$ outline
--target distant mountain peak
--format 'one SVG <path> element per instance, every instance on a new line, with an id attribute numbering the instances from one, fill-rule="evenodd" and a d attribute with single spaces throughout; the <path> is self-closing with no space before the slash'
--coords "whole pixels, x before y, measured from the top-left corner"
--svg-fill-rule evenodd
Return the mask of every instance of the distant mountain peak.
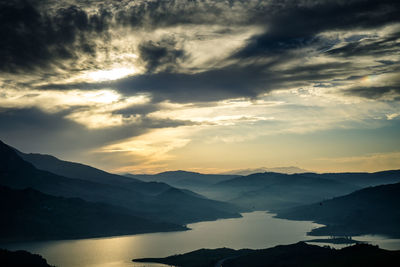
<path id="1" fill-rule="evenodd" d="M 270 167 L 272 168 L 265 167 L 255 168 L 243 169 L 233 170 L 228 172 L 222 173 L 225 174 L 244 175 L 248 175 L 256 173 L 274 172 L 275 173 L 293 174 L 302 173 L 306 173 L 310 172 L 310 171 L 294 166 L 284 166 L 282 167 Z"/>
<path id="2" fill-rule="evenodd" d="M 201 173 L 188 171 L 182 170 L 176 170 L 174 171 L 167 171 L 159 173 L 157 173 L 161 175 L 166 174 L 199 174 Z"/>

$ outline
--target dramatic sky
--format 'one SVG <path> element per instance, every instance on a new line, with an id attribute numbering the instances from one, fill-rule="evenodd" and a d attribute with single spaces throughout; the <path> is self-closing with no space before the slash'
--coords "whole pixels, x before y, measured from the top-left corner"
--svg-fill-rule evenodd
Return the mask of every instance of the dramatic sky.
<path id="1" fill-rule="evenodd" d="M 295 166 L 314 171 L 372 171 L 400 168 L 400 0 L 276 0 L 256 1 L 214 0 L 136 1 L 78 0 L 52 1 L 48 0 L 0 1 L 0 140 L 26 152 L 48 153 L 64 159 L 81 162 L 114 172 L 149 173 L 179 169 L 206 172 L 224 172 L 229 170 L 262 167 Z"/>

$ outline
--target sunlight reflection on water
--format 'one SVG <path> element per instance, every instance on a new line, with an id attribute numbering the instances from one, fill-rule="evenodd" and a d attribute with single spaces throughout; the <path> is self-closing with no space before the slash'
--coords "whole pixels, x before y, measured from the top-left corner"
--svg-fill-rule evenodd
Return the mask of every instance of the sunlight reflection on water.
<path id="1" fill-rule="evenodd" d="M 193 230 L 187 231 L 145 234 L 126 236 L 73 240 L 67 240 L 10 244 L 4 247 L 13 250 L 21 249 L 40 254 L 46 258 L 49 263 L 61 267 L 93 266 L 130 267 L 159 267 L 167 265 L 130 262 L 134 258 L 163 257 L 175 254 L 179 254 L 202 248 L 214 248 L 227 247 L 235 249 L 248 248 L 266 248 L 282 244 L 291 244 L 299 241 L 325 237 L 311 237 L 306 235 L 310 230 L 321 225 L 305 221 L 292 221 L 274 218 L 272 214 L 261 211 L 244 213 L 242 218 L 238 218 L 196 223 L 187 225 Z M 353 239 L 364 241 L 370 241 L 388 249 L 400 249 L 400 241 L 374 236 L 366 236 Z M 335 245 L 336 248 L 344 245 Z"/>

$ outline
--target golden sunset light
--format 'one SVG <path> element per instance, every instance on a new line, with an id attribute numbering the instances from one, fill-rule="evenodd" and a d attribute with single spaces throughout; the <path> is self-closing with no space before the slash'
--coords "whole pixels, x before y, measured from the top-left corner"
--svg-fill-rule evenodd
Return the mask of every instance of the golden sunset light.
<path id="1" fill-rule="evenodd" d="M 0 266 L 119 267 L 167 266 L 200 267 L 320 266 L 371 267 L 391 266 L 400 259 L 400 1 L 390 0 L 84 0 L 14 0 L 0 2 L 0 209 L 2 216 L 0 231 Z"/>

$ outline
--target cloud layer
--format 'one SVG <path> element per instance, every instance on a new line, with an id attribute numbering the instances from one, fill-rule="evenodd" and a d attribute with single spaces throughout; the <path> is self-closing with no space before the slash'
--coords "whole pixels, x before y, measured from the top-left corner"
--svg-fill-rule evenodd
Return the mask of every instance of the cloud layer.
<path id="1" fill-rule="evenodd" d="M 108 168 L 121 169 L 140 164 L 150 171 L 152 164 L 161 170 L 167 168 L 175 149 L 190 149 L 202 137 L 225 142 L 248 142 L 264 136 L 285 133 L 303 134 L 307 132 L 348 128 L 377 128 L 398 124 L 400 93 L 400 3 L 396 1 L 350 0 L 310 1 L 306 0 L 232 1 L 213 0 L 201 1 L 178 0 L 170 1 L 90 1 L 73 1 L 18 0 L 0 2 L 0 138 L 25 149 L 83 158 L 83 154 L 91 151 L 94 164 L 101 164 L 99 159 L 107 148 L 124 145 L 128 148 L 118 157 L 124 165 L 116 163 Z M 129 146 L 138 145 L 141 138 L 147 142 L 142 153 L 133 151 Z M 175 141 L 154 140 L 154 147 L 150 143 L 151 138 L 163 139 L 162 131 L 168 140 L 170 131 L 176 133 Z M 147 152 L 157 150 L 165 151 L 164 156 Z M 28 132 L 34 142 L 24 139 Z M 399 143 L 393 145 L 393 149 L 400 150 Z"/>

